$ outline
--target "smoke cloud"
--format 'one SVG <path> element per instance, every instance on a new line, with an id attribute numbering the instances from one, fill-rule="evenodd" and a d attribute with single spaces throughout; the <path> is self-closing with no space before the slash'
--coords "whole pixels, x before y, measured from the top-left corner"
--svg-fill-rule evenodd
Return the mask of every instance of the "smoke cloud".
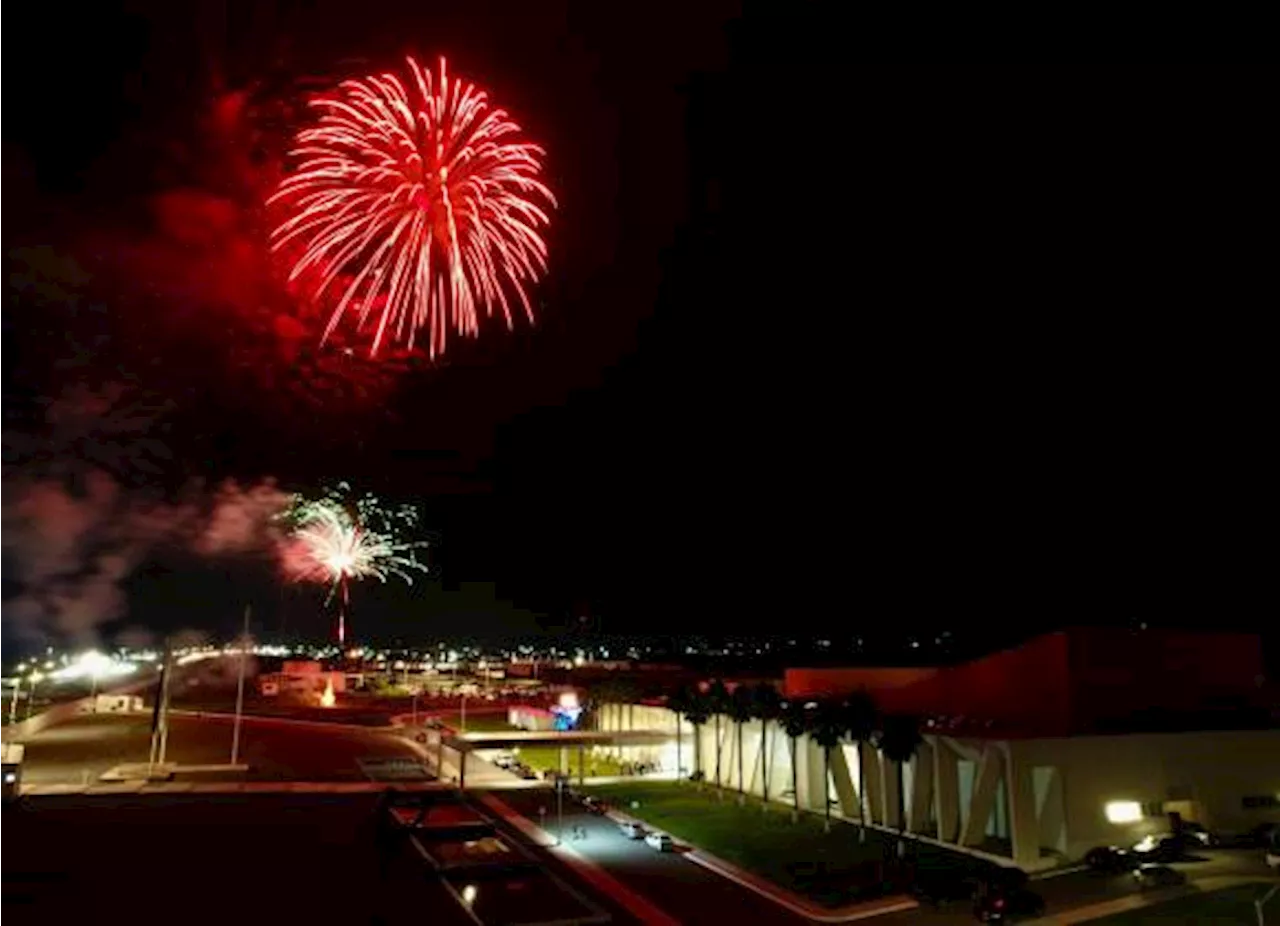
<path id="1" fill-rule="evenodd" d="M 269 481 L 245 486 L 229 480 L 213 487 L 191 484 L 173 496 L 163 495 L 136 478 L 159 454 L 133 404 L 122 403 L 124 392 L 111 388 L 96 393 L 74 390 L 49 408 L 48 433 L 37 439 L 6 441 L 5 491 L 3 501 L 3 548 L 6 588 L 18 588 L 4 603 L 4 618 L 16 632 L 33 640 L 51 637 L 95 643 L 99 627 L 128 613 L 122 583 L 152 555 L 180 551 L 207 558 L 248 554 L 275 556 L 275 518 L 286 509 L 290 497 Z"/>

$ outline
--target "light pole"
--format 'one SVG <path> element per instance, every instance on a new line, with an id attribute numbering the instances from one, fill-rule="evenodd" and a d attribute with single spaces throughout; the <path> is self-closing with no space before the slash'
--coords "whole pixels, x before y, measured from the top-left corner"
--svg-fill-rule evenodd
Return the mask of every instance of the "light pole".
<path id="1" fill-rule="evenodd" d="M 44 678 L 43 674 L 37 671 L 33 671 L 29 677 L 29 683 L 27 707 L 24 719 L 30 719 L 33 710 L 34 694 L 36 684 Z"/>
<path id="2" fill-rule="evenodd" d="M 16 719 L 17 702 L 21 685 L 21 677 L 17 676 L 13 681 L 14 688 L 9 711 L 9 722 L 12 726 Z"/>
<path id="3" fill-rule="evenodd" d="M 249 643 L 249 623 L 251 611 L 251 605 L 246 605 L 244 616 L 244 626 L 240 644 L 240 661 L 238 679 L 236 709 L 230 760 L 232 766 L 237 764 L 240 743 L 247 656 L 247 651 Z"/>
<path id="4" fill-rule="evenodd" d="M 563 779 L 557 775 L 556 782 L 557 806 L 557 845 L 563 844 Z"/>

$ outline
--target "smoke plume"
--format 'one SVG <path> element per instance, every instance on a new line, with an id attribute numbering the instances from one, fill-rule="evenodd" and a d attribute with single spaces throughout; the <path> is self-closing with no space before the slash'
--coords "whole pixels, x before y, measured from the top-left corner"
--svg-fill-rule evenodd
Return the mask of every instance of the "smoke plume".
<path id="1" fill-rule="evenodd" d="M 34 639 L 50 637 L 93 643 L 99 627 L 128 613 L 122 583 L 153 554 L 180 551 L 205 558 L 246 554 L 275 556 L 275 521 L 290 499 L 270 481 L 244 486 L 230 480 L 212 487 L 192 483 L 175 494 L 162 493 L 136 477 L 158 455 L 156 442 L 147 436 L 148 428 L 137 420 L 137 403 L 127 403 L 124 391 L 111 388 L 96 392 L 73 390 L 49 407 L 47 431 L 38 438 L 6 436 L 5 488 L 3 502 L 3 548 L 6 589 L 18 589 L 4 601 L 4 617 L 19 634 Z"/>

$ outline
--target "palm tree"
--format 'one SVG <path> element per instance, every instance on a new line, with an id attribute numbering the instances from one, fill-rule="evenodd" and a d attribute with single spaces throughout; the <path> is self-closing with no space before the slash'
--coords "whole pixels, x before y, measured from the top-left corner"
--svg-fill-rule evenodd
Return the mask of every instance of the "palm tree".
<path id="1" fill-rule="evenodd" d="M 721 775 L 722 744 L 721 731 L 721 717 L 729 707 L 729 693 L 722 680 L 716 679 L 711 684 L 707 692 L 708 702 L 708 707 L 713 716 L 715 724 L 715 782 L 718 790 L 722 788 Z"/>
<path id="2" fill-rule="evenodd" d="M 845 728 L 847 735 L 856 746 L 858 751 L 859 784 L 858 791 L 860 826 L 859 837 L 861 842 L 865 842 L 867 837 L 866 821 L 867 817 L 867 775 L 863 763 L 863 746 L 871 742 L 874 735 L 877 717 L 876 705 L 870 695 L 864 689 L 852 693 L 843 705 Z"/>
<path id="3" fill-rule="evenodd" d="M 917 719 L 907 715 L 889 715 L 883 718 L 877 744 L 883 755 L 896 765 L 899 832 L 898 853 L 901 857 L 905 851 L 905 832 L 906 820 L 903 787 L 904 774 L 903 765 L 914 757 L 923 741 L 920 733 Z"/>
<path id="4" fill-rule="evenodd" d="M 761 722 L 761 761 L 762 805 L 767 811 L 769 798 L 769 785 L 768 776 L 770 767 L 767 735 L 769 724 L 778 719 L 781 713 L 781 698 L 776 688 L 767 682 L 762 682 L 753 689 L 754 713 Z"/>
<path id="5" fill-rule="evenodd" d="M 797 756 L 797 739 L 810 730 L 810 713 L 800 701 L 788 701 L 781 704 L 781 713 L 784 730 L 789 739 L 791 764 L 792 790 L 794 805 L 792 813 L 792 823 L 797 822 L 799 817 L 798 765 Z"/>
<path id="6" fill-rule="evenodd" d="M 840 705 L 829 702 L 821 702 L 813 713 L 812 737 L 823 750 L 824 766 L 823 787 L 824 831 L 829 833 L 831 828 L 830 815 L 830 760 L 831 750 L 839 745 L 841 739 L 845 732 L 845 725 Z"/>
<path id="7" fill-rule="evenodd" d="M 710 718 L 710 706 L 708 696 L 698 688 L 688 689 L 688 701 L 685 707 L 685 716 L 694 728 L 694 760 L 695 770 L 692 777 L 700 782 L 705 778 L 702 759 L 702 729 Z"/>
<path id="8" fill-rule="evenodd" d="M 681 684 L 667 699 L 667 707 L 675 713 L 676 723 L 676 740 L 677 762 L 676 777 L 678 781 L 681 777 L 683 768 L 682 757 L 682 731 L 683 719 L 688 712 L 692 701 L 692 694 L 688 686 Z"/>
<path id="9" fill-rule="evenodd" d="M 734 688 L 728 704 L 729 715 L 736 726 L 739 805 L 745 803 L 743 742 L 743 729 L 745 724 L 754 718 L 754 698 L 751 689 L 744 685 L 740 684 Z"/>

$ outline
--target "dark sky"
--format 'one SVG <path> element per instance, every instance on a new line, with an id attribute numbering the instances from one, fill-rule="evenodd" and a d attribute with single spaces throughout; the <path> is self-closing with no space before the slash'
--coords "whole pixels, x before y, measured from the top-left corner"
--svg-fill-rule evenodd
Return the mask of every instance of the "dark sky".
<path id="1" fill-rule="evenodd" d="M 27 89 L 5 93 L 5 248 L 50 242 L 73 253 L 86 232 L 136 223 L 135 203 L 167 184 L 165 145 L 209 99 L 212 73 L 232 87 L 397 63 L 402 53 L 448 54 L 455 68 L 486 85 L 548 149 L 549 177 L 559 199 L 538 326 L 462 347 L 441 368 L 409 374 L 386 405 L 359 418 L 286 415 L 254 390 L 128 374 L 179 398 L 167 439 L 182 471 L 276 477 L 300 485 L 338 477 L 424 504 L 445 585 L 496 582 L 497 597 L 555 615 L 588 611 L 614 632 L 963 628 L 982 633 L 1084 620 L 1257 625 L 1263 612 L 1263 438 L 1274 416 L 1262 361 L 1271 288 L 1262 286 L 1263 78 L 1244 69 L 1205 66 L 910 63 L 831 11 L 765 15 L 727 5 L 502 4 L 315 4 L 97 3 L 71 18 L 51 3 L 7 13 L 5 60 Z M 433 627 L 471 631 L 508 622 L 470 584 L 461 610 L 436 607 Z M 34 363 L 6 376 L 6 396 L 48 393 L 59 376 Z M 6 321 L 6 360 L 30 350 L 28 330 Z M 372 619 L 394 627 L 398 605 Z"/>

